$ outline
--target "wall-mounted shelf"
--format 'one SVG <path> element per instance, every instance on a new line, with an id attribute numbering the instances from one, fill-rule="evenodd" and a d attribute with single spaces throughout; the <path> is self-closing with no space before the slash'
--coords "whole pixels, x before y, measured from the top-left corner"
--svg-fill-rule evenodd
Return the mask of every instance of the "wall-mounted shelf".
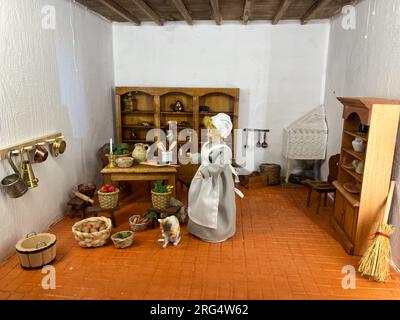
<path id="1" fill-rule="evenodd" d="M 32 146 L 34 146 L 40 143 L 44 143 L 47 144 L 49 140 L 61 138 L 64 136 L 60 133 L 55 133 L 53 134 L 52 134 L 33 139 L 17 144 L 12 145 L 5 147 L 0 148 L 0 160 L 4 160 L 7 159 L 9 151 L 20 150 L 27 147 Z"/>

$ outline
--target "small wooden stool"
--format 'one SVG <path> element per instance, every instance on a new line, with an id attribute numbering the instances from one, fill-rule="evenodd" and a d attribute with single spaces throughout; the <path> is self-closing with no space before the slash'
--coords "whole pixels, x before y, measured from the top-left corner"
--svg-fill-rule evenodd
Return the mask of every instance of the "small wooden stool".
<path id="1" fill-rule="evenodd" d="M 120 208 L 119 206 L 109 209 L 104 209 L 98 206 L 95 206 L 87 208 L 87 212 L 89 213 L 93 213 L 93 215 L 97 217 L 98 215 L 98 213 L 105 212 L 109 212 L 110 214 L 113 227 L 116 227 L 116 222 L 114 212 L 119 210 Z"/>
<path id="2" fill-rule="evenodd" d="M 81 210 L 83 219 L 85 219 L 87 211 L 87 208 L 91 206 L 91 204 L 77 197 L 75 197 L 68 201 L 67 205 L 70 206 L 73 212 L 71 216 L 72 219 L 73 217 L 74 219 L 76 211 L 78 214 Z"/>
<path id="3" fill-rule="evenodd" d="M 177 207 L 170 207 L 166 209 L 161 209 L 151 208 L 147 211 L 152 212 L 156 212 L 159 216 L 160 218 L 164 218 L 171 215 L 175 215 L 180 211 L 181 207 L 175 206 Z"/>

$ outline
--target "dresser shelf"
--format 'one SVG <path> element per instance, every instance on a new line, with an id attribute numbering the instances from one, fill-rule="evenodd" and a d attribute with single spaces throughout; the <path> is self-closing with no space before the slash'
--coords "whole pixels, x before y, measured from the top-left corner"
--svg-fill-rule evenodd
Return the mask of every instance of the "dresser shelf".
<path id="1" fill-rule="evenodd" d="M 349 254 L 362 255 L 367 248 L 369 235 L 376 231 L 377 225 L 382 220 L 383 209 L 390 183 L 400 112 L 400 101 L 366 98 L 337 98 L 343 103 L 343 111 L 344 127 L 342 137 L 341 155 L 338 178 L 334 183 L 336 190 L 334 213 L 332 217 L 332 222 L 340 242 Z M 362 161 L 364 169 L 361 176 L 354 171 L 343 165 L 351 163 L 355 160 Z M 355 152 L 352 146 L 352 141 L 357 138 L 361 139 L 365 147 L 365 152 Z M 342 186 L 346 183 L 352 183 L 354 187 L 360 187 L 360 194 L 350 193 Z M 361 125 L 368 129 L 368 133 L 357 132 Z"/>
<path id="2" fill-rule="evenodd" d="M 146 136 L 149 129 L 156 129 L 167 130 L 169 126 L 165 125 L 168 121 L 184 121 L 190 123 L 190 125 L 177 125 L 178 132 L 185 129 L 191 129 L 198 133 L 199 140 L 201 137 L 202 121 L 205 116 L 211 116 L 221 113 L 225 113 L 231 116 L 234 130 L 238 128 L 239 94 L 241 90 L 234 88 L 185 88 L 163 87 L 116 87 L 115 106 L 117 137 L 117 142 L 120 143 L 124 142 L 129 144 L 132 150 L 135 143 L 141 142 L 146 144 Z M 178 168 L 178 174 L 188 176 L 193 176 L 199 165 L 185 165 Z M 134 100 L 134 110 L 125 110 L 124 100 L 130 93 Z M 171 106 L 175 104 L 178 100 L 181 101 L 185 110 L 182 112 L 175 112 L 171 110 Z M 210 112 L 200 112 L 200 106 L 209 106 Z M 144 121 L 153 123 L 155 125 L 147 127 L 139 125 Z M 130 139 L 133 130 L 138 139 Z M 235 144 L 233 140 L 232 147 L 234 148 Z M 178 144 L 183 143 L 178 140 Z"/>

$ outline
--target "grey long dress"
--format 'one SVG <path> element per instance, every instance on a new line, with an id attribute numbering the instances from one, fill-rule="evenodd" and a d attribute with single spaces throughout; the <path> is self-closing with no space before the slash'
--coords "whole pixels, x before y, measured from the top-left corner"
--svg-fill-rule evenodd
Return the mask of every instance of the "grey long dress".
<path id="1" fill-rule="evenodd" d="M 189 192 L 189 214 L 188 231 L 195 236 L 207 242 L 221 242 L 230 238 L 235 234 L 236 228 L 236 215 L 235 190 L 232 167 L 230 164 L 224 164 L 223 160 L 224 152 L 220 149 L 209 153 L 207 164 L 203 163 L 199 170 L 205 182 L 210 178 L 212 179 L 212 189 L 219 190 L 216 192 L 218 199 L 199 199 L 199 193 L 193 185 L 193 180 Z M 195 216 L 206 214 L 212 210 L 214 204 L 218 205 L 216 221 L 216 228 L 210 228 L 195 222 Z M 202 148 L 202 159 L 204 153 Z M 207 149 L 207 146 L 202 147 Z M 207 155 L 207 150 L 205 154 Z"/>

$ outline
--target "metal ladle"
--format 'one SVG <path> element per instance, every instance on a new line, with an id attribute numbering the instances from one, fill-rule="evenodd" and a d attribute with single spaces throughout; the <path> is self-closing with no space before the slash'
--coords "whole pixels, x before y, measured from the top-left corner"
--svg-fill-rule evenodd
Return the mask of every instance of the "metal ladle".
<path id="1" fill-rule="evenodd" d="M 266 142 L 267 132 L 264 132 L 264 141 L 261 146 L 263 147 L 261 148 L 268 148 L 268 143 Z"/>
<path id="2" fill-rule="evenodd" d="M 244 149 L 247 149 L 249 147 L 248 144 L 248 130 L 244 129 L 245 131 L 245 140 L 246 140 L 244 145 Z"/>
<path id="3" fill-rule="evenodd" d="M 256 145 L 257 148 L 260 148 L 262 146 L 261 141 L 261 131 L 258 131 L 258 141 Z"/>

